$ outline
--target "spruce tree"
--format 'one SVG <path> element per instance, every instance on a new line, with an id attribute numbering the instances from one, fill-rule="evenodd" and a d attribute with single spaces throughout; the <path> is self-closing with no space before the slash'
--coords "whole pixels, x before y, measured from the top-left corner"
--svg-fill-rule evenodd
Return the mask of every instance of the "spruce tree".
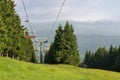
<path id="1" fill-rule="evenodd" d="M 15 58 L 19 57 L 20 60 L 29 61 L 30 61 L 31 58 L 33 53 L 34 53 L 33 45 L 31 44 L 33 44 L 31 40 L 29 39 L 25 39 L 24 36 L 24 30 L 22 26 L 21 27 L 21 22 L 19 16 L 16 12 L 15 9 L 15 5 L 13 0 L 0 0 L 0 54 L 4 55 L 4 56 L 15 57 Z"/>
<path id="2" fill-rule="evenodd" d="M 116 58 L 114 62 L 113 70 L 118 71 L 120 72 L 120 47 L 119 45 L 118 52 Z"/>
<path id="3" fill-rule="evenodd" d="M 113 70 L 116 58 L 118 57 L 116 57 L 118 52 L 118 51 L 117 47 L 113 47 L 111 44 L 109 51 L 108 60 L 109 69 L 112 70 Z"/>
<path id="4" fill-rule="evenodd" d="M 56 31 L 56 33 L 54 43 L 51 44 L 50 49 L 48 52 L 48 54 L 46 54 L 45 61 L 46 63 L 46 60 L 48 64 L 49 63 L 57 64 L 63 61 L 62 60 L 62 59 L 64 55 L 63 55 L 62 51 L 64 50 L 63 39 L 64 39 L 63 34 L 62 26 L 60 24 L 58 28 Z"/>
<path id="5" fill-rule="evenodd" d="M 91 51 L 86 51 L 85 58 L 84 59 L 84 63 L 86 66 L 87 67 L 92 67 L 91 63 L 92 65 L 92 55 Z"/>
<path id="6" fill-rule="evenodd" d="M 64 48 L 64 54 L 65 52 L 64 60 L 65 58 L 64 62 L 65 64 L 78 65 L 80 60 L 79 55 L 77 44 L 77 40 L 75 35 L 74 32 L 73 26 L 68 23 L 70 22 L 67 22 L 64 28 L 64 41 L 65 39 L 64 43 L 65 41 Z"/>
<path id="7" fill-rule="evenodd" d="M 46 53 L 45 63 L 47 61 L 47 63 L 60 64 L 65 64 L 78 65 L 80 60 L 79 55 L 78 49 L 77 47 L 77 43 L 76 39 L 77 40 L 75 35 L 74 32 L 72 25 L 71 25 L 67 22 L 64 28 L 64 29 L 63 31 L 61 24 L 56 31 L 55 39 L 51 46 L 49 51 L 47 55 Z M 47 58 L 48 60 L 46 60 Z"/>
<path id="8" fill-rule="evenodd" d="M 96 68 L 104 69 L 105 65 L 105 58 L 108 53 L 105 47 L 101 48 L 102 47 L 98 48 L 98 49 L 95 53 L 93 59 L 94 57 L 93 61 L 93 65 L 95 69 Z M 104 66 L 103 67 L 103 65 L 104 65 Z"/>
<path id="9" fill-rule="evenodd" d="M 47 63 L 51 64 L 55 64 L 54 56 L 53 51 L 53 43 L 51 43 L 49 51 L 45 54 L 45 58 L 44 62 Z"/>

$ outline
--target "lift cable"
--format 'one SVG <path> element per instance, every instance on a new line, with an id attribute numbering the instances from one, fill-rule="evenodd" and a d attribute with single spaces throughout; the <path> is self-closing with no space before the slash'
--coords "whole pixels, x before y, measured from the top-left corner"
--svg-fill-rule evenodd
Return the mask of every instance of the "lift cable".
<path id="1" fill-rule="evenodd" d="M 27 10 L 25 5 L 24 0 L 22 0 L 22 2 L 24 9 L 27 20 L 25 21 L 29 23 L 29 27 L 31 30 L 34 35 L 33 31 L 33 28 L 32 28 L 30 20 L 28 16 Z"/>
<path id="2" fill-rule="evenodd" d="M 35 34 L 31 25 L 31 24 L 27 11 L 24 1 L 25 0 L 22 0 L 22 2 L 24 9 L 27 21 L 26 19 L 25 23 L 26 21 L 26 28 L 27 26 L 27 22 L 29 26 L 27 27 L 29 27 L 31 31 L 30 31 L 32 35 L 35 35 L 33 36 L 27 36 L 28 39 L 29 38 L 33 38 L 32 42 L 33 40 L 36 41 L 36 37 L 35 39 L 36 35 L 37 34 Z M 25 34 L 23 35 L 25 36 Z M 25 38 L 26 38 L 26 37 L 25 37 Z"/>
<path id="3" fill-rule="evenodd" d="M 48 32 L 47 40 L 47 42 L 50 37 L 54 28 L 55 27 L 59 17 L 61 13 L 66 0 L 63 0 L 62 4 L 58 13 L 55 20 L 49 33 Z"/>

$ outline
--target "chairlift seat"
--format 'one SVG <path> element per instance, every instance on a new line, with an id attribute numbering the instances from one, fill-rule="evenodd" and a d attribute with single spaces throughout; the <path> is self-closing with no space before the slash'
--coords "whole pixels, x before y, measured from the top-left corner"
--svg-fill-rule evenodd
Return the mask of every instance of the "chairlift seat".
<path id="1" fill-rule="evenodd" d="M 38 52 L 38 50 L 33 50 L 36 52 Z"/>
<path id="2" fill-rule="evenodd" d="M 31 31 L 26 30 L 28 31 L 25 30 L 24 33 L 24 37 L 27 38 L 35 38 L 36 33 L 34 31 L 32 35 L 31 33 L 30 35 Z M 26 33 L 27 33 L 27 34 L 26 35 Z"/>
<path id="3" fill-rule="evenodd" d="M 23 37 L 28 38 L 35 38 L 35 36 L 26 35 Z"/>

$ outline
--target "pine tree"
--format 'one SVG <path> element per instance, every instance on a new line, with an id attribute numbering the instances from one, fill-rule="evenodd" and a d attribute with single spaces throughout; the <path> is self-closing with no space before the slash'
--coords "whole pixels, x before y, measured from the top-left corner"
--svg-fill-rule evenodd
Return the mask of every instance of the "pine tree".
<path id="1" fill-rule="evenodd" d="M 77 47 L 76 36 L 74 35 L 74 31 L 72 25 L 68 25 L 70 24 L 67 22 L 64 28 L 64 29 L 63 31 L 61 24 L 56 31 L 56 34 L 55 39 L 51 46 L 49 51 L 48 54 L 46 54 L 47 57 L 45 58 L 45 62 L 48 61 L 47 63 L 60 64 L 58 63 L 65 64 L 78 65 L 79 63 L 79 59 L 80 61 L 79 57 L 79 53 Z M 49 60 L 46 60 L 47 59 Z"/>
<path id="2" fill-rule="evenodd" d="M 93 62 L 93 66 L 96 68 L 105 69 L 105 60 L 106 56 L 108 53 L 105 47 L 101 48 L 98 48 L 98 49 L 94 55 L 93 59 L 94 57 Z M 103 67 L 103 65 L 104 65 L 104 66 Z"/>
<path id="3" fill-rule="evenodd" d="M 3 12 L 4 8 L 3 7 L 4 3 L 3 5 L 3 0 L 1 0 L 0 3 L 0 55 L 2 55 L 3 50 L 6 46 L 5 41 L 4 43 L 4 39 L 6 35 L 7 31 L 5 25 L 3 21 L 3 14 L 4 14 Z"/>
<path id="4" fill-rule="evenodd" d="M 119 45 L 118 52 L 116 58 L 114 62 L 113 70 L 118 71 L 120 72 L 120 47 Z"/>
<path id="5" fill-rule="evenodd" d="M 85 58 L 84 59 L 84 63 L 86 66 L 87 67 L 92 67 L 91 63 L 92 65 L 92 55 L 91 51 L 86 51 Z"/>
<path id="6" fill-rule="evenodd" d="M 36 55 L 35 57 L 34 53 L 32 53 L 32 58 L 31 56 L 30 62 L 34 63 L 38 62 L 36 60 Z"/>
<path id="7" fill-rule="evenodd" d="M 112 70 L 113 70 L 115 62 L 115 61 L 117 57 L 118 50 L 117 47 L 113 47 L 111 44 L 109 51 L 108 60 L 109 69 Z"/>
<path id="8" fill-rule="evenodd" d="M 21 27 L 21 22 L 19 16 L 16 12 L 14 8 L 15 8 L 15 5 L 13 0 L 0 0 L 0 54 L 4 55 L 4 56 L 15 57 L 15 58 L 19 57 L 20 60 L 29 61 L 30 61 L 31 58 L 33 53 L 34 53 L 33 45 L 31 44 L 33 44 L 31 40 L 29 39 L 25 39 L 24 36 L 24 30 L 22 26 Z"/>
<path id="9" fill-rule="evenodd" d="M 53 43 L 51 43 L 49 51 L 45 54 L 45 58 L 44 62 L 47 63 L 51 64 L 55 64 L 55 61 L 53 57 L 54 57 L 53 50 Z"/>
<path id="10" fill-rule="evenodd" d="M 64 28 L 64 37 L 65 43 L 64 48 L 65 58 L 64 56 L 65 61 L 64 62 L 65 64 L 78 65 L 80 60 L 79 55 L 77 44 L 77 40 L 75 34 L 74 33 L 73 26 L 71 25 L 67 22 Z"/>
<path id="11" fill-rule="evenodd" d="M 56 29 L 56 34 L 55 38 L 54 43 L 51 44 L 50 49 L 48 52 L 48 54 L 46 54 L 45 63 L 47 60 L 47 63 L 50 63 L 57 64 L 61 62 L 64 55 L 63 56 L 62 51 L 64 48 L 63 41 L 64 37 L 63 39 L 63 32 L 62 27 L 60 24 L 57 31 Z"/>

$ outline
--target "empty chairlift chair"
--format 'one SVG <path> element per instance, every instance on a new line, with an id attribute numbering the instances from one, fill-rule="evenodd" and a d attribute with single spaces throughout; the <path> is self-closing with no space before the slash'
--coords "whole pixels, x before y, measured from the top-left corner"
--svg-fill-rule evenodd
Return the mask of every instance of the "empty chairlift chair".
<path id="1" fill-rule="evenodd" d="M 24 33 L 24 37 L 27 38 L 35 38 L 36 32 L 32 30 L 25 30 Z M 26 22 L 26 26 L 29 25 L 29 21 L 28 20 L 24 21 Z"/>
<path id="2" fill-rule="evenodd" d="M 24 37 L 27 38 L 35 38 L 35 31 L 29 31 L 25 30 L 24 33 Z"/>
<path id="3" fill-rule="evenodd" d="M 34 52 L 38 52 L 37 48 L 36 50 L 35 48 Z"/>

